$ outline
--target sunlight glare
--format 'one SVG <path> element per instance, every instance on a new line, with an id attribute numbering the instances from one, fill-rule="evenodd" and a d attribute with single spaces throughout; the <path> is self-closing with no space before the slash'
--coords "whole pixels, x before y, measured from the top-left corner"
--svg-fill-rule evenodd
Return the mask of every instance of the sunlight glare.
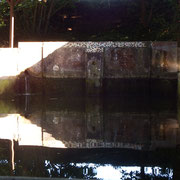
<path id="1" fill-rule="evenodd" d="M 0 48 L 0 78 L 5 77 L 12 76 L 16 76 L 18 75 L 26 69 L 34 65 L 42 60 L 42 58 L 45 58 L 56 50 L 62 47 L 68 43 L 69 42 L 19 42 L 18 44 L 18 48 Z"/>
<path id="2" fill-rule="evenodd" d="M 18 143 L 21 147 L 21 145 L 26 146 L 32 145 L 33 146 L 44 146 L 49 147 L 66 148 L 65 144 L 61 141 L 60 140 L 56 140 L 50 133 L 46 132 L 43 131 L 42 127 L 39 126 L 35 124 L 32 124 L 32 122 L 19 114 L 12 114 L 8 115 L 5 115 L 0 117 L 0 139 L 6 139 L 18 141 Z"/>

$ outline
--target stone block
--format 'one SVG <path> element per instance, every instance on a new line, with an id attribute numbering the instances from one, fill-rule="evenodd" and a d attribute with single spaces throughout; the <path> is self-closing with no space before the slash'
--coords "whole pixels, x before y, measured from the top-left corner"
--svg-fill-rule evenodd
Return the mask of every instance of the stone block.
<path id="1" fill-rule="evenodd" d="M 43 61 L 43 65 L 44 77 L 53 78 L 84 78 L 85 76 L 85 50 L 82 48 L 73 47 L 69 48 L 61 47 L 56 50 L 51 54 L 46 57 Z"/>
<path id="2" fill-rule="evenodd" d="M 147 48 L 125 47 L 119 47 L 113 48 L 109 47 L 111 48 L 105 48 L 105 57 L 104 74 L 104 78 L 146 78 L 149 76 L 150 58 L 150 48 L 146 47 Z"/>

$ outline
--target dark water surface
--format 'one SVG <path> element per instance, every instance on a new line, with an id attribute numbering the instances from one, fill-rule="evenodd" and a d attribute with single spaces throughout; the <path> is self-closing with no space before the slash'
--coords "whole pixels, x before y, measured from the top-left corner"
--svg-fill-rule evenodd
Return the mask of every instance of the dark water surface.
<path id="1" fill-rule="evenodd" d="M 177 100 L 168 97 L 162 98 L 137 98 L 127 97 L 97 98 L 93 97 L 89 98 L 69 97 L 64 98 L 60 97 L 24 96 L 20 96 L 10 100 L 0 100 L 0 176 L 22 176 L 45 177 L 56 177 L 75 178 L 115 180 L 118 179 L 147 179 L 151 180 L 160 179 L 180 179 L 180 130 L 179 126 L 180 120 L 179 110 Z"/>

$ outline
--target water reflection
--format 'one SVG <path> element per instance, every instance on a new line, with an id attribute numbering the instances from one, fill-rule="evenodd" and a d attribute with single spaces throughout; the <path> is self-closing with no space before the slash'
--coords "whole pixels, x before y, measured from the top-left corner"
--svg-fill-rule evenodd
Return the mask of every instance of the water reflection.
<path id="1" fill-rule="evenodd" d="M 176 101 L 171 100 L 145 99 L 124 99 L 108 98 L 104 99 L 98 98 L 71 98 L 49 97 L 27 96 L 21 96 L 9 101 L 0 101 L 0 175 L 41 176 L 53 177 L 82 178 L 113 179 L 149 179 L 156 178 L 172 179 L 173 175 L 179 171 L 177 164 L 179 160 L 180 131 L 177 113 Z"/>
<path id="2" fill-rule="evenodd" d="M 38 126 L 38 124 L 32 124 L 32 122 L 19 114 L 10 114 L 4 117 L 0 117 L 0 138 L 3 139 L 7 139 L 18 142 L 19 145 L 26 145 L 41 146 L 56 147 L 61 148 L 65 148 L 65 146 L 61 141 L 57 140 L 50 134 L 46 132 L 43 132 L 43 131 L 42 127 Z M 8 132 L 7 130 L 8 128 Z"/>
<path id="3" fill-rule="evenodd" d="M 167 179 L 169 180 L 173 178 L 173 169 L 169 168 L 154 167 L 150 167 L 130 166 L 113 166 L 110 164 L 104 164 L 104 165 L 89 163 L 71 163 L 67 165 L 68 164 L 53 164 L 49 161 L 45 160 L 45 166 L 48 173 L 51 178 L 55 175 L 53 174 L 58 174 L 59 177 L 73 178 L 80 177 L 86 179 L 90 179 L 90 178 L 94 179 L 113 180 L 117 180 L 122 179 L 120 180 L 135 179 L 139 179 L 143 178 L 150 179 Z M 71 171 L 67 170 L 71 169 Z"/>
<path id="4" fill-rule="evenodd" d="M 179 122 L 177 118 L 177 111 L 173 104 L 161 105 L 161 103 L 157 109 L 157 104 L 153 105 L 146 101 L 123 101 L 108 99 L 104 100 L 95 98 L 83 99 L 75 98 L 71 99 L 53 98 L 49 98 L 45 100 L 35 97 L 25 96 L 24 99 L 15 100 L 14 105 L 14 114 L 12 109 L 10 113 L 1 113 L 0 120 L 0 139 L 7 139 L 17 141 L 19 145 L 27 145 L 42 146 L 64 148 L 129 148 L 142 150 L 143 149 L 154 149 L 162 147 L 175 147 L 180 143 Z M 4 106 L 8 106 L 6 103 Z"/>

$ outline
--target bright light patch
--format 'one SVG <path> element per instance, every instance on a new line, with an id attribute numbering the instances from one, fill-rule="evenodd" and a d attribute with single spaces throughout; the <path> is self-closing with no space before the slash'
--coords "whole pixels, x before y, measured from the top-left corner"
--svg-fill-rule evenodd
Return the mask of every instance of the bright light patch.
<path id="1" fill-rule="evenodd" d="M 19 115 L 17 114 L 12 114 L 8 115 L 7 116 L 5 115 L 0 117 L 0 139 L 5 139 L 14 140 L 12 139 L 16 140 L 18 139 L 17 130 L 17 119 Z"/>
<path id="2" fill-rule="evenodd" d="M 67 28 L 68 31 L 72 31 L 72 28 Z"/>
<path id="3" fill-rule="evenodd" d="M 19 74 L 26 69 L 34 65 L 42 60 L 42 58 L 46 58 L 48 55 L 52 53 L 56 50 L 62 47 L 68 43 L 69 42 L 21 42 L 18 44 L 19 48 L 0 48 L 0 78 L 10 76 L 15 76 Z"/>
<path id="4" fill-rule="evenodd" d="M 18 53 L 18 49 L 16 48 L 0 48 L 0 77 L 12 76 L 16 76 L 18 74 L 17 69 Z"/>
<path id="5" fill-rule="evenodd" d="M 99 178 L 105 180 L 119 180 L 122 176 L 121 172 L 117 169 L 116 170 L 113 166 L 109 165 L 105 165 L 107 166 L 103 166 L 97 167 L 97 175 L 94 177 Z"/>
<path id="6" fill-rule="evenodd" d="M 58 140 L 57 140 L 49 133 L 43 131 L 42 127 L 39 126 L 35 124 L 32 124 L 30 120 L 27 119 L 19 114 L 11 114 L 9 115 L 5 115 L 1 117 L 0 118 L 0 139 L 6 139 L 18 141 L 18 144 L 21 145 L 25 145 L 40 146 L 53 147 L 62 148 L 66 148 L 64 143 L 62 141 Z"/>
<path id="7" fill-rule="evenodd" d="M 68 43 L 69 42 L 21 42 L 17 45 L 19 46 L 19 52 L 20 57 L 18 63 L 18 69 L 19 73 L 30 67 L 34 65 L 40 61 L 43 59 L 41 58 L 45 58 L 56 50 L 62 47 Z"/>

